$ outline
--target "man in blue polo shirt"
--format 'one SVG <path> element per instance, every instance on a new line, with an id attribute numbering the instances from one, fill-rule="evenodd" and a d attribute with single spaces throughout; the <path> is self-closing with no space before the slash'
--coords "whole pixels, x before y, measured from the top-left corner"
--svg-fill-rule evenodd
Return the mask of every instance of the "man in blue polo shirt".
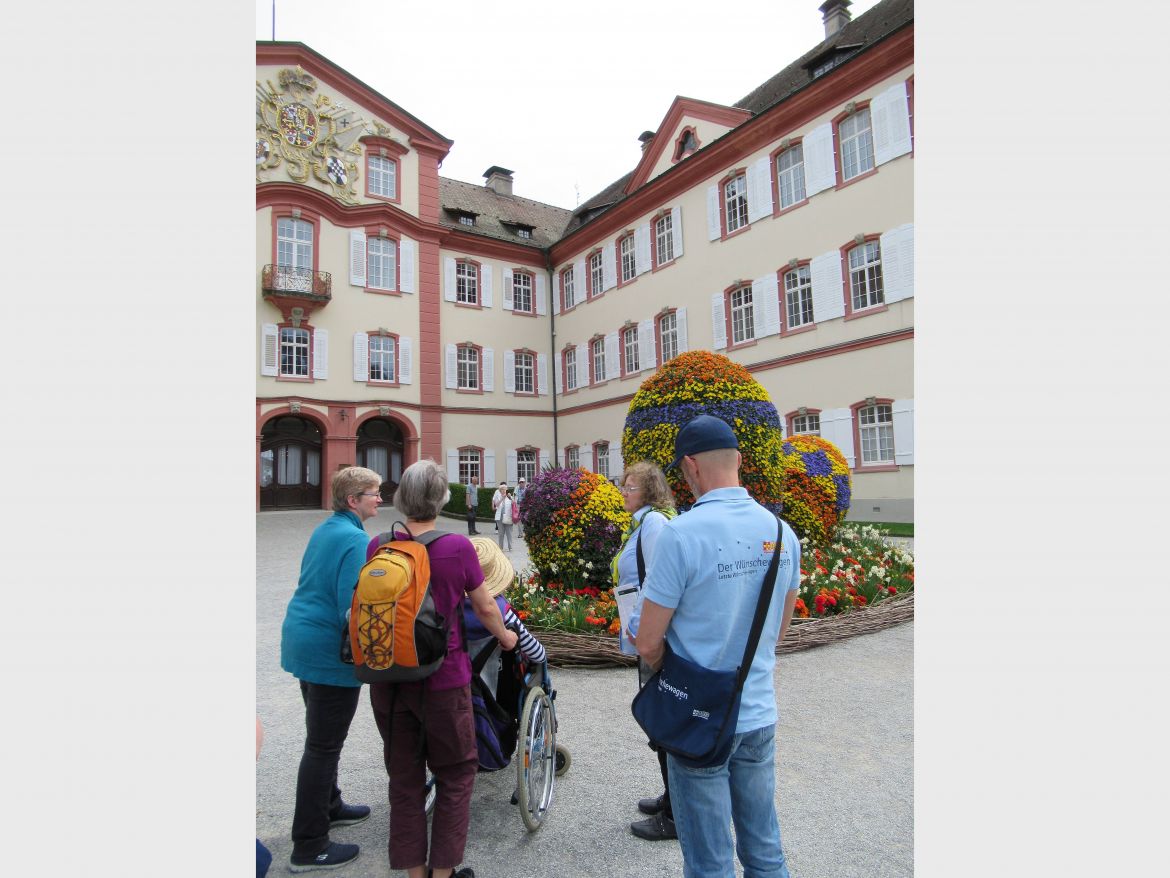
<path id="1" fill-rule="evenodd" d="M 642 605 L 636 645 L 643 659 L 656 669 L 661 664 L 665 640 L 676 654 L 707 668 L 733 671 L 742 659 L 757 601 L 776 539 L 777 518 L 754 500 L 739 483 L 740 454 L 736 435 L 723 420 L 702 414 L 686 424 L 677 434 L 673 467 L 680 467 L 697 500 L 692 509 L 664 525 L 642 592 Z M 668 773 L 675 824 L 684 859 L 684 878 L 734 878 L 732 821 L 745 878 L 788 878 L 775 807 L 774 737 L 777 714 L 773 677 L 776 642 L 785 635 L 799 588 L 800 544 L 791 528 L 783 522 L 777 579 L 760 640 L 745 682 L 731 752 L 725 763 L 700 769 L 688 768 L 668 754 Z"/>

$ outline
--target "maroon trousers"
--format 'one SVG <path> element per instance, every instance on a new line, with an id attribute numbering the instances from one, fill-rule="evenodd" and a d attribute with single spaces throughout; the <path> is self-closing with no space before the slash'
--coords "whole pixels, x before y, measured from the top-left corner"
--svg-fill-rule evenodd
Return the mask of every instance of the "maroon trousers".
<path id="1" fill-rule="evenodd" d="M 423 691 L 424 682 L 390 684 L 370 684 L 370 697 L 375 720 L 384 743 L 384 762 L 389 775 L 390 827 L 388 848 L 390 867 L 398 871 L 425 864 L 432 869 L 457 867 L 462 863 L 468 830 L 470 803 L 478 762 L 470 686 L 438 691 Z M 425 797 L 426 767 L 435 775 L 437 796 L 432 817 L 429 862 Z"/>

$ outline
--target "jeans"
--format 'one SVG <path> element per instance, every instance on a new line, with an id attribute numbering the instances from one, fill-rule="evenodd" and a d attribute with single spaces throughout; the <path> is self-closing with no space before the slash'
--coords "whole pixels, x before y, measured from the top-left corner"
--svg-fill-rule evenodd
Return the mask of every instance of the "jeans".
<path id="1" fill-rule="evenodd" d="M 466 514 L 466 518 L 468 529 L 468 534 L 473 535 L 477 533 L 477 527 L 476 512 L 475 508 L 470 508 Z"/>
<path id="2" fill-rule="evenodd" d="M 299 859 L 315 857 L 329 846 L 330 817 L 338 812 L 342 805 L 341 793 L 336 783 L 340 754 L 358 704 L 361 686 L 343 687 L 311 683 L 301 680 L 300 685 L 306 708 L 306 741 L 298 772 L 294 815 L 292 824 L 293 856 Z"/>
<path id="3" fill-rule="evenodd" d="M 668 769 L 675 823 L 684 859 L 683 878 L 735 878 L 729 824 L 734 822 L 736 834 L 736 852 L 743 867 L 743 878 L 789 878 L 781 844 L 780 831 L 775 809 L 774 725 L 735 735 L 727 762 L 700 769 L 684 767 L 673 755 L 668 755 Z"/>

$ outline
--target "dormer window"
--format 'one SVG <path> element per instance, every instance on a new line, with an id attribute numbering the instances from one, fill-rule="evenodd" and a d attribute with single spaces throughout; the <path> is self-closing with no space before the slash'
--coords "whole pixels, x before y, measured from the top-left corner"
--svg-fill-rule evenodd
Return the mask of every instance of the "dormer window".
<path id="1" fill-rule="evenodd" d="M 518 237 L 527 239 L 531 239 L 531 230 L 526 228 L 520 227 L 522 228 L 517 228 L 517 232 Z"/>
<path id="2" fill-rule="evenodd" d="M 458 218 L 459 223 L 466 226 L 475 226 L 475 217 L 468 214 L 460 214 Z"/>

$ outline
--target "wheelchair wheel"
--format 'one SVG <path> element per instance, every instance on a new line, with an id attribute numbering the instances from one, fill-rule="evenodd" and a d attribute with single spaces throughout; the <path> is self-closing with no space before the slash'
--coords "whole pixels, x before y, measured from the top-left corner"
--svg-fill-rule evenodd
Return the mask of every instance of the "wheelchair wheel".
<path id="1" fill-rule="evenodd" d="M 552 802 L 556 771 L 556 750 L 554 716 L 551 701 L 543 689 L 537 686 L 529 690 L 523 706 L 520 723 L 520 741 L 516 760 L 518 801 L 523 821 L 528 831 L 533 832 L 540 827 Z"/>
<path id="2" fill-rule="evenodd" d="M 426 782 L 425 812 L 428 816 L 432 813 L 435 803 L 437 792 L 435 783 L 435 779 L 432 773 L 427 771 Z"/>
<path id="3" fill-rule="evenodd" d="M 557 744 L 555 748 L 555 777 L 561 777 L 566 773 L 571 764 L 571 755 L 569 750 L 562 745 Z"/>

